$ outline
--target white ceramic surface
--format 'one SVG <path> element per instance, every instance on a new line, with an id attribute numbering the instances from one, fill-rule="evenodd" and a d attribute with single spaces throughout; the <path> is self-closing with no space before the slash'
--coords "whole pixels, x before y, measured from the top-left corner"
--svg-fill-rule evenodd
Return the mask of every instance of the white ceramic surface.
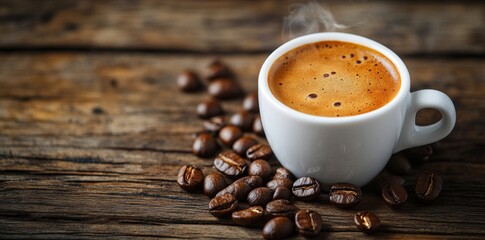
<path id="1" fill-rule="evenodd" d="M 258 83 L 258 95 L 262 122 L 267 139 L 275 155 L 282 165 L 291 171 L 296 177 L 309 176 L 317 178 L 321 183 L 328 186 L 335 183 L 344 182 L 362 186 L 366 184 L 376 176 L 384 167 L 392 154 L 403 149 L 435 142 L 447 136 L 454 127 L 456 116 L 455 109 L 450 98 L 441 92 L 434 90 L 422 90 L 410 93 L 410 79 L 408 71 L 401 59 L 393 52 L 384 46 L 372 40 L 357 35 L 342 33 L 328 32 L 307 35 L 294 39 L 284 44 L 274 51 L 265 61 L 260 71 Z M 331 40 L 355 43 L 374 49 L 388 57 L 398 69 L 401 79 L 401 87 L 395 98 L 383 107 L 370 112 L 358 115 L 345 117 L 325 117 L 315 116 L 296 111 L 280 102 L 272 94 L 268 85 L 268 72 L 273 62 L 285 53 L 292 49 L 305 44 L 325 40 Z M 441 112 L 443 117 L 439 122 L 428 126 L 415 126 L 415 118 L 417 111 L 424 108 L 434 108 Z"/>

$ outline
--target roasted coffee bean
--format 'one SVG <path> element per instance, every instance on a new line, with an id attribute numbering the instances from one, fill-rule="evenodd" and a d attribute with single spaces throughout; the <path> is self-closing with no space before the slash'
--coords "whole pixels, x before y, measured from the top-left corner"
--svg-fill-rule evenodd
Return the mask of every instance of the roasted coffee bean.
<path id="1" fill-rule="evenodd" d="M 223 117 L 221 116 L 215 116 L 217 117 L 213 117 L 203 122 L 203 125 L 206 130 L 213 133 L 218 133 L 225 125 L 226 127 L 226 123 Z"/>
<path id="2" fill-rule="evenodd" d="M 258 222 L 259 221 L 263 219 L 264 215 L 264 208 L 260 206 L 253 206 L 246 209 L 238 211 L 233 212 L 232 215 L 232 220 L 237 224 L 243 226 L 248 226 Z"/>
<path id="3" fill-rule="evenodd" d="M 276 171 L 273 177 L 273 179 L 277 179 L 286 178 L 292 180 L 294 179 L 294 177 L 292 173 L 287 169 L 283 167 L 279 167 L 281 168 L 276 169 Z"/>
<path id="4" fill-rule="evenodd" d="M 247 111 L 255 113 L 259 112 L 259 108 L 258 97 L 257 92 L 252 92 L 247 94 L 243 101 L 243 109 L 245 109 Z"/>
<path id="5" fill-rule="evenodd" d="M 239 204 L 236 198 L 231 194 L 227 193 L 222 195 L 214 197 L 209 203 L 209 212 L 213 215 L 217 217 L 221 217 L 229 215 L 233 212 L 238 209 Z"/>
<path id="6" fill-rule="evenodd" d="M 251 131 L 252 129 L 252 124 L 255 117 L 254 114 L 253 114 L 249 112 L 244 110 L 233 114 L 230 119 L 230 124 L 231 124 L 240 128 L 241 130 L 246 131 Z"/>
<path id="7" fill-rule="evenodd" d="M 382 192 L 382 188 L 383 188 L 392 183 L 397 183 L 403 186 L 405 184 L 405 180 L 404 178 L 400 176 L 392 175 L 385 171 L 383 171 L 372 181 L 372 185 L 374 185 L 375 191 L 380 195 Z"/>
<path id="8" fill-rule="evenodd" d="M 296 228 L 300 234 L 304 236 L 305 237 L 313 237 L 319 234 L 322 229 L 323 222 L 320 214 L 317 212 L 309 210 L 301 210 L 296 213 L 295 218 L 295 222 Z"/>
<path id="9" fill-rule="evenodd" d="M 429 202 L 435 200 L 439 195 L 442 189 L 443 181 L 441 177 L 436 173 L 431 172 L 429 173 L 422 173 L 418 175 L 415 188 L 415 192 L 417 196 L 421 201 L 425 202 Z"/>
<path id="10" fill-rule="evenodd" d="M 252 131 L 258 135 L 261 136 L 265 136 L 264 130 L 262 124 L 260 116 L 258 116 L 260 115 L 256 116 L 253 122 L 252 127 Z"/>
<path id="11" fill-rule="evenodd" d="M 240 156 L 235 153 L 231 151 L 227 151 L 229 152 L 225 152 L 221 153 L 215 158 L 214 163 L 215 168 L 219 171 L 227 175 L 227 176 L 235 178 L 235 177 L 239 177 L 244 174 L 244 173 L 246 169 L 246 162 Z"/>
<path id="12" fill-rule="evenodd" d="M 224 112 L 222 106 L 218 101 L 212 100 L 205 100 L 207 101 L 201 103 L 197 106 L 196 111 L 199 117 L 203 119 L 207 119 L 215 116 L 222 115 Z"/>
<path id="13" fill-rule="evenodd" d="M 205 177 L 203 186 L 205 195 L 211 198 L 213 198 L 216 194 L 228 186 L 224 177 L 224 176 L 218 173 L 211 173 Z"/>
<path id="14" fill-rule="evenodd" d="M 233 74 L 229 67 L 219 60 L 215 60 L 209 64 L 206 75 L 207 80 L 211 81 L 218 78 L 232 78 Z"/>
<path id="15" fill-rule="evenodd" d="M 386 169 L 393 174 L 400 175 L 404 175 L 408 174 L 411 170 L 411 165 L 408 159 L 402 155 L 398 154 L 392 156 L 386 166 Z"/>
<path id="16" fill-rule="evenodd" d="M 256 188 L 261 187 L 264 185 L 264 182 L 262 178 L 258 176 L 246 176 L 234 181 L 236 182 L 243 181 L 247 183 L 251 186 L 252 189 Z"/>
<path id="17" fill-rule="evenodd" d="M 398 208 L 400 207 L 407 201 L 408 195 L 404 187 L 397 183 L 391 183 L 382 189 L 382 197 L 386 203 L 388 205 L 393 208 Z"/>
<path id="18" fill-rule="evenodd" d="M 219 78 L 214 80 L 209 84 L 208 89 L 209 94 L 214 97 L 218 99 L 222 99 L 222 100 L 239 98 L 242 94 L 243 92 L 239 84 L 235 81 L 225 78 Z"/>
<path id="19" fill-rule="evenodd" d="M 248 172 L 249 175 L 259 176 L 265 181 L 270 179 L 272 172 L 272 168 L 270 164 L 265 160 L 261 159 L 256 159 L 258 160 L 255 160 L 249 165 Z"/>
<path id="20" fill-rule="evenodd" d="M 321 191 L 321 184 L 315 178 L 309 177 L 304 177 L 297 179 L 293 184 L 292 191 L 293 195 L 299 199 L 300 200 L 309 201 L 314 200 L 318 198 Z"/>
<path id="21" fill-rule="evenodd" d="M 434 152 L 432 145 L 425 145 L 417 147 L 416 147 L 404 150 L 404 153 L 411 161 L 424 162 L 430 159 L 430 158 Z"/>
<path id="22" fill-rule="evenodd" d="M 266 239 L 282 239 L 287 238 L 293 235 L 295 226 L 294 225 L 293 221 L 286 217 L 276 217 L 271 219 L 267 222 L 263 228 L 263 237 Z"/>
<path id="23" fill-rule="evenodd" d="M 340 184 L 335 184 L 331 187 L 329 195 L 329 199 L 332 204 L 340 208 L 346 208 L 351 207 L 355 205 L 362 200 L 362 192 L 360 188 L 352 184 L 344 183 L 338 183 Z"/>
<path id="24" fill-rule="evenodd" d="M 180 74 L 177 79 L 177 84 L 180 90 L 184 92 L 194 92 L 202 89 L 203 86 L 202 82 L 195 72 L 194 72 L 190 70 L 186 70 Z"/>
<path id="25" fill-rule="evenodd" d="M 268 215 L 268 216 L 272 217 L 283 216 L 291 218 L 293 218 L 298 210 L 298 208 L 290 203 L 288 200 L 280 199 L 276 200 L 274 200 L 268 203 L 267 203 L 265 208 Z"/>
<path id="26" fill-rule="evenodd" d="M 241 130 L 237 127 L 235 126 L 230 125 L 223 127 L 219 132 L 218 137 L 221 142 L 222 143 L 227 146 L 230 147 L 232 146 L 237 139 L 241 138 L 243 134 Z"/>
<path id="27" fill-rule="evenodd" d="M 354 219 L 355 224 L 358 230 L 359 230 L 367 234 L 371 234 L 377 231 L 379 228 L 381 224 L 380 219 L 376 215 L 371 212 L 367 211 L 363 211 L 355 214 Z"/>
<path id="28" fill-rule="evenodd" d="M 261 159 L 268 160 L 273 156 L 273 153 L 271 147 L 266 144 L 256 144 L 248 149 L 246 153 L 247 158 L 251 160 Z"/>
<path id="29" fill-rule="evenodd" d="M 177 179 L 177 184 L 183 189 L 187 191 L 193 191 L 197 189 L 202 183 L 204 179 L 204 175 L 201 169 L 191 165 L 184 165 L 179 171 Z"/>
<path id="30" fill-rule="evenodd" d="M 248 149 L 252 146 L 257 144 L 258 142 L 257 140 L 252 137 L 248 136 L 244 136 L 236 140 L 232 146 L 233 151 L 240 155 L 241 156 L 245 157 L 247 149 Z"/>
<path id="31" fill-rule="evenodd" d="M 251 187 L 247 182 L 243 181 L 236 181 L 229 185 L 218 193 L 217 192 L 216 196 L 220 196 L 225 194 L 228 193 L 232 194 L 237 200 L 242 201 L 246 200 L 247 197 L 252 188 Z"/>
<path id="32" fill-rule="evenodd" d="M 219 149 L 219 145 L 213 135 L 207 133 L 203 133 L 198 135 L 198 136 L 194 141 L 192 149 L 193 154 L 194 154 L 201 157 L 210 157 L 216 154 L 216 153 Z"/>
<path id="33" fill-rule="evenodd" d="M 293 185 L 293 181 L 289 180 L 291 179 L 283 178 L 279 178 L 281 179 L 274 179 L 270 181 L 265 185 L 270 188 L 275 189 L 279 187 L 284 187 L 288 189 L 291 189 Z"/>
<path id="34" fill-rule="evenodd" d="M 290 200 L 292 194 L 291 190 L 285 187 L 277 187 L 273 195 L 273 200 L 281 199 Z"/>
<path id="35" fill-rule="evenodd" d="M 266 187 L 261 187 L 253 189 L 248 195 L 247 200 L 250 206 L 266 206 L 266 204 L 273 200 L 273 196 L 275 191 L 273 189 Z"/>

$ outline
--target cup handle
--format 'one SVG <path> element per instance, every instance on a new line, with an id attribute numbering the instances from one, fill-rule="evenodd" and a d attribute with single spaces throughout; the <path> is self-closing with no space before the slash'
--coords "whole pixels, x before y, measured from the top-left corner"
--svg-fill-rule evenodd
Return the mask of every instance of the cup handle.
<path id="1" fill-rule="evenodd" d="M 456 112 L 452 101 L 447 95 L 439 91 L 426 89 L 427 90 L 421 90 L 411 93 L 411 96 L 409 104 L 407 108 L 406 114 L 398 143 L 394 149 L 394 153 L 409 148 L 423 145 L 439 141 L 448 135 L 454 127 L 456 120 Z M 415 124 L 416 113 L 422 108 L 432 108 L 441 112 L 442 116 L 441 120 L 433 124 L 425 126 L 419 126 Z"/>

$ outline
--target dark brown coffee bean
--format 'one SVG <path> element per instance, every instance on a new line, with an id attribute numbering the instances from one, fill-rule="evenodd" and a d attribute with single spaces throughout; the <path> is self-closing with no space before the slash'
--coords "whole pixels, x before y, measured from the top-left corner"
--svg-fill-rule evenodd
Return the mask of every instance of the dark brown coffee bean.
<path id="1" fill-rule="evenodd" d="M 299 199 L 300 200 L 309 201 L 314 200 L 318 198 L 321 191 L 321 184 L 315 178 L 309 177 L 303 177 L 296 180 L 293 185 L 292 190 L 293 195 Z"/>
<path id="2" fill-rule="evenodd" d="M 407 201 L 408 195 L 404 187 L 397 183 L 391 183 L 382 189 L 382 197 L 386 203 L 386 204 L 395 209 L 399 208 Z"/>
<path id="3" fill-rule="evenodd" d="M 235 177 L 239 177 L 244 174 L 244 173 L 246 169 L 246 162 L 240 156 L 235 153 L 231 151 L 227 151 L 229 152 L 225 152 L 221 153 L 215 158 L 214 163 L 215 168 L 219 171 L 227 175 L 227 176 L 235 178 Z"/>
<path id="4" fill-rule="evenodd" d="M 223 110 L 222 106 L 218 101 L 212 100 L 208 100 L 206 101 L 201 103 L 197 106 L 196 111 L 199 117 L 203 119 L 207 119 L 215 116 L 222 115 L 224 111 Z"/>
<path id="5" fill-rule="evenodd" d="M 277 179 L 286 178 L 292 180 L 294 179 L 294 177 L 292 173 L 287 169 L 283 167 L 279 167 L 281 168 L 276 169 L 276 171 L 273 177 L 273 179 Z"/>
<path id="6" fill-rule="evenodd" d="M 257 140 L 252 137 L 248 136 L 244 136 L 236 140 L 232 146 L 233 151 L 240 155 L 241 156 L 245 157 L 247 149 L 248 149 L 252 146 L 257 144 L 258 142 Z"/>
<path id="7" fill-rule="evenodd" d="M 252 92 L 248 94 L 247 94 L 243 101 L 243 109 L 245 109 L 247 111 L 255 113 L 259 112 L 259 108 L 258 97 L 257 92 Z"/>
<path id="8" fill-rule="evenodd" d="M 221 217 L 229 215 L 233 212 L 238 209 L 239 204 L 236 198 L 231 194 L 227 193 L 222 195 L 214 197 L 209 203 L 209 212 L 213 215 L 217 217 Z"/>
<path id="9" fill-rule="evenodd" d="M 216 196 L 220 196 L 225 194 L 228 193 L 232 194 L 237 199 L 240 201 L 245 201 L 248 195 L 252 188 L 251 187 L 247 182 L 243 181 L 236 181 L 231 184 L 216 194 Z"/>
<path id="10" fill-rule="evenodd" d="M 194 154 L 201 157 L 211 157 L 216 154 L 216 153 L 219 149 L 219 145 L 213 135 L 207 133 L 203 133 L 198 135 L 198 136 L 194 141 L 192 149 L 193 154 Z"/>
<path id="11" fill-rule="evenodd" d="M 233 212 L 232 215 L 232 220 L 237 224 L 243 226 L 248 226 L 258 222 L 259 221 L 263 219 L 264 215 L 264 208 L 260 206 L 253 206 L 246 209 L 238 211 Z"/>
<path id="12" fill-rule="evenodd" d="M 282 239 L 287 238 L 293 235 L 295 226 L 294 225 L 293 221 L 286 217 L 276 217 L 272 219 L 271 219 L 267 222 L 263 228 L 263 237 L 266 239 Z"/>
<path id="13" fill-rule="evenodd" d="M 322 229 L 323 222 L 320 214 L 317 212 L 309 210 L 301 210 L 296 213 L 295 218 L 296 229 L 297 229 L 299 233 L 305 237 L 313 237 L 319 234 Z"/>
<path id="14" fill-rule="evenodd" d="M 258 135 L 263 137 L 264 136 L 265 136 L 264 130 L 262 124 L 260 116 L 256 116 L 253 122 L 252 127 L 252 131 Z"/>
<path id="15" fill-rule="evenodd" d="M 233 114 L 230 119 L 230 124 L 231 124 L 240 128 L 241 130 L 246 131 L 251 131 L 252 129 L 252 124 L 255 117 L 254 114 L 253 114 L 249 112 L 244 110 Z"/>
<path id="16" fill-rule="evenodd" d="M 248 194 L 247 201 L 251 207 L 256 205 L 259 206 L 266 206 L 266 204 L 273 200 L 273 198 L 274 190 L 270 188 L 266 187 L 260 187 L 254 189 Z"/>
<path id="17" fill-rule="evenodd" d="M 265 208 L 268 215 L 268 216 L 272 217 L 283 216 L 291 218 L 293 218 L 298 210 L 298 208 L 290 203 L 290 201 L 282 199 L 277 199 L 279 200 L 274 200 L 268 203 L 267 203 Z"/>
<path id="18" fill-rule="evenodd" d="M 209 64 L 206 75 L 207 80 L 211 81 L 218 78 L 232 78 L 233 74 L 229 67 L 219 60 L 215 60 Z"/>
<path id="19" fill-rule="evenodd" d="M 277 187 L 275 190 L 273 197 L 273 200 L 281 199 L 290 200 L 292 193 L 288 188 L 284 187 Z"/>
<path id="20" fill-rule="evenodd" d="M 393 174 L 398 175 L 404 175 L 408 174 L 411 170 L 412 168 L 410 163 L 408 159 L 402 155 L 398 154 L 394 155 L 393 155 L 389 161 L 386 166 L 386 169 Z"/>
<path id="21" fill-rule="evenodd" d="M 264 185 L 264 182 L 262 178 L 258 176 L 246 176 L 234 181 L 236 182 L 243 181 L 247 183 L 251 186 L 252 189 L 256 188 L 261 187 Z"/>
<path id="22" fill-rule="evenodd" d="M 367 234 L 371 234 L 377 231 L 379 228 L 381 224 L 380 219 L 376 215 L 371 212 L 367 211 L 363 211 L 355 214 L 354 218 L 354 222 L 358 230 L 359 230 Z"/>
<path id="23" fill-rule="evenodd" d="M 355 205 L 362 200 L 362 192 L 360 188 L 352 184 L 344 183 L 338 183 L 340 184 L 335 184 L 331 187 L 329 195 L 329 199 L 332 204 L 340 208 L 347 208 L 351 207 Z"/>
<path id="24" fill-rule="evenodd" d="M 423 145 L 425 146 L 421 146 L 408 149 L 403 151 L 406 156 L 407 156 L 409 160 L 419 162 L 424 162 L 430 159 L 430 158 L 434 152 L 432 145 Z"/>
<path id="25" fill-rule="evenodd" d="M 293 181 L 287 178 L 282 178 L 278 179 L 274 179 L 270 181 L 265 185 L 270 188 L 275 189 L 279 187 L 284 187 L 288 189 L 291 189 L 293 185 Z"/>
<path id="26" fill-rule="evenodd" d="M 271 147 L 266 144 L 256 144 L 248 149 L 246 153 L 247 158 L 251 160 L 261 159 L 268 160 L 273 156 L 273 153 Z"/>
<path id="27" fill-rule="evenodd" d="M 225 78 L 219 78 L 214 80 L 209 84 L 208 89 L 209 94 L 214 97 L 218 99 L 222 99 L 222 100 L 239 98 L 242 94 L 243 92 L 239 84 L 235 81 Z"/>
<path id="28" fill-rule="evenodd" d="M 218 138 L 223 144 L 229 147 L 231 147 L 237 139 L 241 138 L 243 134 L 241 130 L 237 127 L 231 125 L 223 127 L 219 132 L 218 137 Z"/>
<path id="29" fill-rule="evenodd" d="M 256 159 L 258 160 L 254 160 L 249 166 L 248 173 L 250 175 L 259 176 L 265 181 L 270 179 L 272 172 L 272 168 L 270 164 L 265 160 L 261 159 Z"/>
<path id="30" fill-rule="evenodd" d="M 403 177 L 389 174 L 387 171 L 382 171 L 372 182 L 372 184 L 377 194 L 381 195 L 382 191 L 382 187 L 383 188 L 392 183 L 396 183 L 402 185 L 402 187 L 405 183 L 405 179 Z"/>
<path id="31" fill-rule="evenodd" d="M 203 122 L 203 125 L 206 130 L 213 133 L 218 133 L 225 125 L 226 127 L 226 123 L 223 117 L 221 116 L 215 116 L 217 117 L 213 117 Z"/>
<path id="32" fill-rule="evenodd" d="M 429 202 L 435 200 L 439 195 L 442 189 L 443 181 L 441 177 L 436 173 L 430 172 L 432 173 L 422 173 L 418 175 L 416 184 L 415 188 L 415 192 L 417 196 L 421 201 L 425 202 Z"/>
<path id="33" fill-rule="evenodd" d="M 195 72 L 194 72 L 190 70 L 186 70 L 180 74 L 177 79 L 177 84 L 180 90 L 184 92 L 195 92 L 202 89 L 203 85 L 202 82 Z"/>
<path id="34" fill-rule="evenodd" d="M 228 186 L 224 177 L 224 176 L 218 173 L 211 173 L 205 177 L 203 186 L 205 195 L 211 198 L 213 198 L 216 194 Z"/>
<path id="35" fill-rule="evenodd" d="M 191 165 L 184 165 L 179 171 L 177 179 L 177 184 L 183 189 L 187 191 L 193 191 L 197 189 L 202 183 L 204 179 L 204 175 L 201 169 Z"/>

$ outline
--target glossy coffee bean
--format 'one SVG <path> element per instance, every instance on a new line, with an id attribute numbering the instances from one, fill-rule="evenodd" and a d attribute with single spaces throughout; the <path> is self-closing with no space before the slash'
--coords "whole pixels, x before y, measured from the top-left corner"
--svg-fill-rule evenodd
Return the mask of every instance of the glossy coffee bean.
<path id="1" fill-rule="evenodd" d="M 236 178 L 241 176 L 245 173 L 246 167 L 246 162 L 240 156 L 235 153 L 231 151 L 227 151 L 229 152 L 225 152 L 221 153 L 215 158 L 214 163 L 215 168 L 220 172 L 224 173 L 225 174 L 230 177 Z"/>
<path id="2" fill-rule="evenodd" d="M 209 64 L 206 74 L 206 79 L 210 81 L 220 78 L 231 78 L 233 74 L 229 67 L 221 61 L 219 60 L 215 60 Z"/>
<path id="3" fill-rule="evenodd" d="M 253 132 L 258 135 L 264 137 L 265 135 L 261 120 L 260 115 L 256 116 L 252 124 L 252 132 Z"/>
<path id="4" fill-rule="evenodd" d="M 225 119 L 221 116 L 216 116 L 204 121 L 203 124 L 203 125 L 205 129 L 206 130 L 213 133 L 218 133 L 226 124 Z"/>
<path id="5" fill-rule="evenodd" d="M 258 142 L 257 140 L 252 137 L 248 136 L 243 136 L 234 142 L 232 146 L 233 151 L 240 155 L 241 156 L 245 157 L 246 155 L 246 151 L 252 146 L 257 144 Z"/>
<path id="6" fill-rule="evenodd" d="M 265 185 L 270 188 L 275 189 L 279 187 L 284 187 L 288 189 L 292 189 L 293 183 L 294 182 L 289 179 L 285 178 L 282 178 L 278 179 L 274 179 L 270 181 Z"/>
<path id="7" fill-rule="evenodd" d="M 286 217 L 276 217 L 271 219 L 267 222 L 263 228 L 263 237 L 266 239 L 282 239 L 287 238 L 293 235 L 295 226 L 294 225 L 293 221 Z"/>
<path id="8" fill-rule="evenodd" d="M 400 176 L 392 175 L 386 171 L 382 171 L 372 182 L 372 186 L 373 185 L 376 192 L 380 195 L 381 195 L 382 191 L 382 187 L 383 188 L 392 183 L 397 183 L 403 186 L 405 184 L 405 180 L 404 178 Z"/>
<path id="9" fill-rule="evenodd" d="M 279 167 L 281 168 L 276 169 L 275 173 L 273 177 L 273 179 L 277 179 L 286 178 L 292 180 L 294 179 L 294 177 L 292 173 L 287 169 L 283 167 Z"/>
<path id="10" fill-rule="evenodd" d="M 354 218 L 354 222 L 358 230 L 368 234 L 371 234 L 377 231 L 380 227 L 381 223 L 380 219 L 376 215 L 371 212 L 367 211 L 363 211 L 355 214 Z"/>
<path id="11" fill-rule="evenodd" d="M 391 183 L 382 189 L 382 197 L 386 203 L 388 205 L 391 207 L 396 209 L 401 207 L 407 200 L 408 196 L 407 192 L 404 188 L 404 187 L 397 183 Z"/>
<path id="12" fill-rule="evenodd" d="M 190 70 L 186 70 L 180 74 L 177 79 L 177 84 L 180 90 L 184 92 L 195 92 L 202 89 L 203 85 L 202 82 L 195 72 L 194 72 Z"/>
<path id="13" fill-rule="evenodd" d="M 247 197 L 252 188 L 251 187 L 247 182 L 243 181 L 236 181 L 226 187 L 216 194 L 216 196 L 220 196 L 229 193 L 233 195 L 237 200 L 242 201 L 246 200 Z"/>
<path id="14" fill-rule="evenodd" d="M 196 109 L 196 111 L 199 117 L 203 119 L 207 119 L 215 116 L 222 115 L 224 112 L 222 106 L 218 101 L 212 100 L 206 100 L 198 105 Z"/>
<path id="15" fill-rule="evenodd" d="M 309 177 L 304 177 L 297 179 L 293 184 L 292 191 L 293 195 L 300 200 L 309 201 L 317 199 L 319 197 L 321 190 L 321 184 L 315 178 Z"/>
<path id="16" fill-rule="evenodd" d="M 243 110 L 233 114 L 230 119 L 230 124 L 231 124 L 240 128 L 241 130 L 246 131 L 251 131 L 252 129 L 252 124 L 254 120 L 255 116 L 251 113 L 247 111 Z"/>
<path id="17" fill-rule="evenodd" d="M 234 182 L 243 181 L 247 183 L 251 186 L 252 189 L 256 188 L 261 187 L 264 185 L 264 181 L 258 176 L 244 176 L 246 177 L 241 177 Z"/>
<path id="18" fill-rule="evenodd" d="M 360 188 L 352 184 L 344 183 L 340 183 L 338 184 L 334 184 L 331 188 L 329 193 L 329 197 L 330 203 L 340 208 L 347 208 L 351 207 L 355 205 L 362 200 L 362 192 Z"/>
<path id="19" fill-rule="evenodd" d="M 266 204 L 273 200 L 273 196 L 275 191 L 273 189 L 266 187 L 261 187 L 253 189 L 248 195 L 247 200 L 250 206 L 266 206 Z"/>
<path id="20" fill-rule="evenodd" d="M 191 165 L 184 165 L 179 171 L 177 179 L 177 184 L 183 189 L 187 191 L 193 191 L 197 189 L 202 183 L 204 179 L 204 175 L 201 169 Z"/>
<path id="21" fill-rule="evenodd" d="M 264 208 L 260 206 L 253 206 L 246 209 L 238 211 L 233 212 L 232 215 L 232 220 L 237 224 L 243 226 L 249 226 L 258 222 L 263 219 L 264 215 Z"/>
<path id="22" fill-rule="evenodd" d="M 218 138 L 221 142 L 223 144 L 229 147 L 231 147 L 237 139 L 241 138 L 243 134 L 241 130 L 237 127 L 230 125 L 224 127 L 219 131 Z"/>
<path id="23" fill-rule="evenodd" d="M 203 186 L 204 192 L 205 195 L 211 198 L 213 198 L 216 194 L 228 186 L 225 179 L 223 175 L 218 173 L 212 173 L 210 174 L 209 174 L 205 177 Z"/>
<path id="24" fill-rule="evenodd" d="M 291 190 L 285 187 L 277 187 L 274 192 L 273 196 L 273 200 L 282 199 L 286 200 L 290 200 L 292 194 Z"/>
<path id="25" fill-rule="evenodd" d="M 430 172 L 426 173 L 420 173 L 417 178 L 415 189 L 415 192 L 417 196 L 421 201 L 425 202 L 429 202 L 435 200 L 439 195 L 442 189 L 443 181 L 441 177 L 436 173 Z"/>
<path id="26" fill-rule="evenodd" d="M 223 100 L 239 98 L 243 93 L 243 92 L 240 86 L 236 81 L 225 78 L 219 78 L 214 80 L 209 84 L 208 89 L 208 93 L 215 98 Z"/>
<path id="27" fill-rule="evenodd" d="M 274 200 L 266 204 L 265 210 L 268 215 L 268 216 L 272 217 L 283 216 L 291 218 L 293 218 L 298 210 L 298 208 L 290 203 L 290 201 L 282 199 L 277 199 L 279 200 Z"/>
<path id="28" fill-rule="evenodd" d="M 265 144 L 256 144 L 248 149 L 246 153 L 247 158 L 251 160 L 261 159 L 268 160 L 273 156 L 273 154 L 272 150 L 269 145 Z"/>
<path id="29" fill-rule="evenodd" d="M 212 199 L 209 203 L 209 211 L 212 215 L 217 217 L 221 217 L 229 215 L 233 212 L 238 209 L 239 204 L 237 200 L 232 194 L 228 193 L 226 193 L 226 194 L 218 196 Z"/>
<path id="30" fill-rule="evenodd" d="M 313 237 L 319 234 L 322 229 L 323 222 L 320 214 L 317 212 L 309 210 L 301 210 L 296 213 L 295 218 L 295 222 L 296 228 L 299 233 L 305 237 Z"/>
<path id="31" fill-rule="evenodd" d="M 410 161 L 421 162 L 423 162 L 428 161 L 433 154 L 434 150 L 432 145 L 425 145 L 417 147 L 416 147 L 404 150 L 403 153 L 407 156 Z"/>
<path id="32" fill-rule="evenodd" d="M 258 97 L 257 92 L 251 92 L 246 95 L 243 101 L 243 109 L 247 111 L 255 113 L 259 112 L 259 108 Z"/>
<path id="33" fill-rule="evenodd" d="M 403 176 L 401 175 L 406 175 L 410 172 L 412 168 L 410 163 L 408 159 L 402 155 L 398 154 L 392 156 L 386 166 L 386 168 L 389 172 L 393 174 Z"/>
<path id="34" fill-rule="evenodd" d="M 192 149 L 193 154 L 194 154 L 200 157 L 211 157 L 215 155 L 219 149 L 219 145 L 216 140 L 213 136 L 212 134 L 204 133 L 198 135 L 196 139 L 194 141 Z"/>
<path id="35" fill-rule="evenodd" d="M 261 159 L 256 159 L 258 160 L 254 160 L 249 166 L 248 171 L 248 175 L 259 176 L 265 181 L 270 179 L 272 172 L 272 168 L 270 164 L 265 160 Z"/>

